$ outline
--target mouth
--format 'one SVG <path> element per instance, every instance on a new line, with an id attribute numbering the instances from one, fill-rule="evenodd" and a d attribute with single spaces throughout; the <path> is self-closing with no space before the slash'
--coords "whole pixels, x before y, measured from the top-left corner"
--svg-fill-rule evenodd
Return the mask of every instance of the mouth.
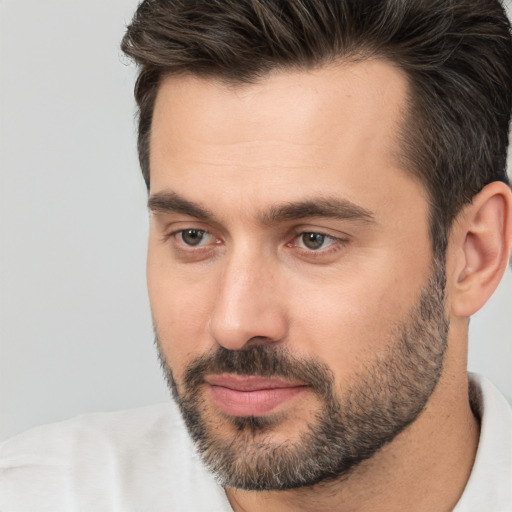
<path id="1" fill-rule="evenodd" d="M 295 383 L 276 378 L 266 378 L 254 376 L 243 376 L 227 374 L 209 376 L 205 379 L 209 392 L 214 403 L 221 411 L 230 416 L 262 416 L 274 412 L 280 406 L 290 401 L 307 390 L 309 386 L 299 383 Z"/>

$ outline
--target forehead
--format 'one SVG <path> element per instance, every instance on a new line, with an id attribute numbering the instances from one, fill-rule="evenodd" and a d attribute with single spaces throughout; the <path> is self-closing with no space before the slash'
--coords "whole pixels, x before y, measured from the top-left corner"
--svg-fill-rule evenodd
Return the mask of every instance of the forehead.
<path id="1" fill-rule="evenodd" d="M 337 187 L 348 198 L 357 193 L 378 194 L 383 193 L 378 174 L 383 174 L 389 187 L 397 180 L 412 179 L 412 175 L 399 169 L 399 135 L 407 105 L 408 85 L 405 75 L 393 65 L 383 60 L 368 60 L 355 63 L 342 63 L 311 70 L 277 70 L 254 84 L 230 85 L 217 80 L 189 76 L 167 77 L 160 86 L 155 105 L 150 146 L 151 193 L 171 188 L 188 197 L 193 193 L 225 196 L 236 190 L 255 203 L 265 200 L 296 200 L 307 187 L 310 194 L 325 194 L 326 188 Z"/>
<path id="2" fill-rule="evenodd" d="M 309 142 L 315 134 L 327 143 L 334 135 L 331 128 L 338 128 L 348 120 L 352 121 L 351 128 L 364 129 L 369 135 L 381 129 L 381 135 L 395 131 L 395 122 L 400 118 L 405 106 L 408 86 L 405 74 L 389 62 L 375 59 L 352 63 L 341 63 L 310 70 L 276 70 L 254 84 L 231 84 L 218 80 L 189 75 L 165 78 L 159 88 L 153 116 L 153 133 L 160 133 L 159 129 L 169 121 L 170 114 L 180 121 L 179 131 L 184 135 L 202 136 L 212 141 L 225 142 L 234 142 L 231 129 L 236 129 L 237 142 L 252 141 L 256 135 L 276 136 L 283 137 L 282 129 L 287 127 L 287 134 L 296 137 L 298 142 Z M 159 143 L 158 138 L 152 137 L 152 146 Z"/>

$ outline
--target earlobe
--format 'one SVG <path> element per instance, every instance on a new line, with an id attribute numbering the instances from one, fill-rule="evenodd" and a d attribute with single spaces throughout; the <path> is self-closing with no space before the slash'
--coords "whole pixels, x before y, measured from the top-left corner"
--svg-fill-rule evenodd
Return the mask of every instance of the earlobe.
<path id="1" fill-rule="evenodd" d="M 462 211 L 457 222 L 458 235 L 454 243 L 458 245 L 454 281 L 451 292 L 451 307 L 453 315 L 461 317 L 470 317 L 484 305 L 497 287 L 508 264 L 512 241 L 512 194 L 509 187 L 503 182 L 494 182 L 483 188 L 480 193 L 475 196 L 471 204 Z"/>

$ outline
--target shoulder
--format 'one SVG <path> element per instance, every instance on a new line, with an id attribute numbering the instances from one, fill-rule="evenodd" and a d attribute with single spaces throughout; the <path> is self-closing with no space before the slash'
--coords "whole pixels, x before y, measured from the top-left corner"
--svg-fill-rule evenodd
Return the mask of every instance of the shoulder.
<path id="1" fill-rule="evenodd" d="M 183 435 L 179 419 L 170 404 L 159 404 L 152 406 L 116 412 L 99 413 L 83 415 L 69 420 L 41 426 L 31 429 L 0 444 L 0 468 L 4 471 L 8 468 L 24 467 L 28 465 L 47 466 L 70 465 L 91 460 L 93 453 L 95 458 L 105 461 L 119 455 L 127 456 L 131 452 L 138 453 L 140 448 L 151 440 L 151 444 L 167 449 L 179 449 L 183 447 L 179 438 Z"/>
<path id="2" fill-rule="evenodd" d="M 493 384 L 485 377 L 470 373 L 470 399 L 474 414 L 480 418 L 481 429 L 478 448 L 472 471 L 464 492 L 454 512 L 474 512 L 484 510 L 491 512 L 503 512 L 512 510 L 512 408 L 505 398 Z"/>
<path id="3" fill-rule="evenodd" d="M 177 410 L 172 402 L 147 407 L 117 412 L 85 415 L 66 421 L 34 428 L 0 444 L 0 510 L 28 511 L 115 510 L 166 510 L 193 510 L 204 505 L 204 500 L 219 499 L 219 488 L 200 463 Z"/>

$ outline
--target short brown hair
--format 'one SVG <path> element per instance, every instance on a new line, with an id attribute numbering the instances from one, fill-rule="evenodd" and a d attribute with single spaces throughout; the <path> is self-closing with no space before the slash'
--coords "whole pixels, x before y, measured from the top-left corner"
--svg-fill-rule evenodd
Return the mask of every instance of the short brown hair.
<path id="1" fill-rule="evenodd" d="M 402 139 L 403 155 L 408 168 L 419 177 L 428 191 L 431 205 L 431 229 L 435 253 L 444 253 L 448 231 L 455 216 L 485 185 L 493 181 L 509 183 L 506 170 L 509 122 L 512 106 L 512 41 L 509 21 L 499 0 L 144 0 L 139 6 L 122 42 L 122 50 L 141 67 L 134 91 L 139 110 L 138 152 L 143 175 L 148 187 L 150 182 L 149 143 L 153 110 L 158 88 L 163 76 L 183 74 L 220 78 L 235 84 L 256 82 L 273 69 L 317 67 L 340 59 L 382 57 L 398 65 L 408 76 L 410 87 L 409 113 Z"/>

